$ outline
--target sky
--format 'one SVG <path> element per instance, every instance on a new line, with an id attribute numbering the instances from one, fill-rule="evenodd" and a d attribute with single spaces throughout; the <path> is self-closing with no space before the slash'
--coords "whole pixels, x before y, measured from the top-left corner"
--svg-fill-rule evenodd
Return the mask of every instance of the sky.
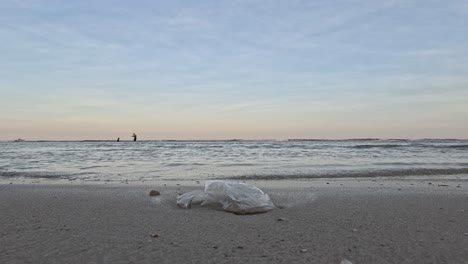
<path id="1" fill-rule="evenodd" d="M 366 0 L 274 1 L 266 0 L 194 1 L 38 0 L 1 0 L 0 5 L 0 140 L 23 138 L 31 140 L 129 139 L 134 132 L 142 139 L 238 139 L 339 138 L 468 138 L 468 0 L 396 0 L 382 1 Z"/>

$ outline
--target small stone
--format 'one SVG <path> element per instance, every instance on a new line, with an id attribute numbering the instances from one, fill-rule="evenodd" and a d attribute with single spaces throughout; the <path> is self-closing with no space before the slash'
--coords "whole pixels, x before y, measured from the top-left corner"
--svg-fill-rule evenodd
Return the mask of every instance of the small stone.
<path id="1" fill-rule="evenodd" d="M 150 235 L 150 236 L 154 238 L 158 238 L 159 236 L 160 235 L 155 233 Z"/>
<path id="2" fill-rule="evenodd" d="M 160 192 L 156 190 L 152 190 L 149 192 L 149 196 L 159 196 L 160 194 Z"/>
<path id="3" fill-rule="evenodd" d="M 352 264 L 352 262 L 346 259 L 344 259 L 339 263 L 342 264 Z"/>
<path id="4" fill-rule="evenodd" d="M 241 246 L 236 247 L 239 249 L 243 249 L 243 247 Z"/>
<path id="5" fill-rule="evenodd" d="M 464 233 L 465 236 L 468 236 L 468 233 Z"/>
<path id="6" fill-rule="evenodd" d="M 300 252 L 303 253 L 307 252 L 307 249 L 301 249 Z"/>
<path id="7" fill-rule="evenodd" d="M 289 219 L 287 218 L 278 218 L 277 220 L 278 222 L 285 221 L 289 221 Z"/>
<path id="8" fill-rule="evenodd" d="M 352 229 L 353 232 L 357 232 L 359 230 L 355 229 Z"/>

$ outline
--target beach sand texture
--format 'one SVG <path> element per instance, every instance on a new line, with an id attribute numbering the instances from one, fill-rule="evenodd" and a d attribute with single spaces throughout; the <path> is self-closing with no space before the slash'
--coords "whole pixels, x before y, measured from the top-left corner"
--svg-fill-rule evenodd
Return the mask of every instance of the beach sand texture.
<path id="1" fill-rule="evenodd" d="M 285 188 L 263 188 L 281 208 L 264 214 L 240 216 L 207 208 L 180 209 L 176 207 L 176 193 L 203 188 L 199 186 L 115 185 L 43 184 L 0 184 L 0 263 L 339 263 L 346 259 L 354 263 L 468 263 L 468 184 L 462 181 L 443 184 L 430 184 L 426 181 L 387 181 L 383 183 L 367 181 L 330 181 L 328 185 L 323 180 L 304 182 L 303 187 Z M 161 192 L 160 196 L 152 197 L 148 195 L 152 188 Z"/>

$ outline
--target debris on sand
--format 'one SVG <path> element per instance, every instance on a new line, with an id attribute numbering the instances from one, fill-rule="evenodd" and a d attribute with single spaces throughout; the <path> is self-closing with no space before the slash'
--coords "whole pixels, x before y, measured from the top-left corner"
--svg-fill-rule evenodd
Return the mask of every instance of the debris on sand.
<path id="1" fill-rule="evenodd" d="M 212 181 L 206 182 L 204 191 L 197 190 L 182 194 L 177 196 L 177 206 L 184 209 L 188 209 L 192 207 L 192 205 L 198 205 L 210 207 L 241 215 L 249 214 L 264 213 L 273 210 L 275 206 L 268 195 L 258 188 L 252 185 L 236 182 Z"/>
<path id="2" fill-rule="evenodd" d="M 159 236 L 160 235 L 155 233 L 150 235 L 150 236 L 154 238 L 158 238 Z"/>
<path id="3" fill-rule="evenodd" d="M 160 192 L 156 190 L 152 190 L 149 192 L 149 196 L 159 196 L 160 194 Z"/>

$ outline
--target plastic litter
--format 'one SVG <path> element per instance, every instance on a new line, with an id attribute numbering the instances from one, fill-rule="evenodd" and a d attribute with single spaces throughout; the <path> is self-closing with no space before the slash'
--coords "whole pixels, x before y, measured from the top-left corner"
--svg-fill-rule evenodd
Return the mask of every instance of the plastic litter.
<path id="1" fill-rule="evenodd" d="M 205 187 L 204 191 L 193 191 L 177 196 L 177 205 L 181 208 L 188 209 L 192 207 L 192 205 L 200 205 L 222 210 L 236 214 L 251 214 L 267 212 L 273 210 L 275 206 L 268 195 L 258 188 L 252 185 L 242 183 L 218 181 L 210 181 L 205 183 Z"/>

